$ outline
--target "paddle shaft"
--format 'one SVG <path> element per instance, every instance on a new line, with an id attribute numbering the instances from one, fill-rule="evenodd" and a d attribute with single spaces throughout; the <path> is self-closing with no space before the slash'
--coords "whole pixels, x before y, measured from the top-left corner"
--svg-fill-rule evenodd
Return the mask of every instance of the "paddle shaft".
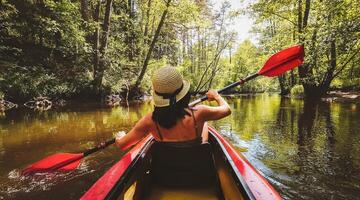
<path id="1" fill-rule="evenodd" d="M 113 138 L 109 140 L 108 140 L 104 143 L 93 148 L 88 150 L 83 153 L 84 157 L 85 157 L 93 153 L 105 148 L 110 145 L 116 142 L 114 141 L 117 139 Z"/>
<path id="2" fill-rule="evenodd" d="M 235 87 L 239 85 L 241 85 L 248 81 L 252 80 L 253 79 L 254 79 L 260 75 L 257 73 L 250 75 L 243 79 L 241 79 L 238 81 L 228 85 L 223 88 L 219 90 L 218 89 L 218 93 L 223 93 L 225 91 Z M 189 104 L 190 107 L 195 105 L 208 99 L 209 98 L 205 95 L 200 98 L 194 101 Z"/>
<path id="3" fill-rule="evenodd" d="M 108 146 L 114 143 L 116 139 L 114 138 L 112 139 L 105 141 L 107 142 L 102 143 L 99 145 L 93 148 L 86 150 L 88 151 L 83 152 L 83 155 L 80 157 L 73 159 L 71 159 L 61 163 L 59 163 L 51 168 L 51 170 L 56 170 L 68 165 L 81 159 L 89 155 L 107 147 Z"/>

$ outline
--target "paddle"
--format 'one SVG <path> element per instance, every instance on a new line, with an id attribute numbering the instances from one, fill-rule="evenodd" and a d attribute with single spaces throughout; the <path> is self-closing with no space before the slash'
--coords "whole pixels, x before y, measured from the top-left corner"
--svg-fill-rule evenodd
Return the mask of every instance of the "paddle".
<path id="1" fill-rule="evenodd" d="M 218 91 L 219 94 L 231 88 L 233 88 L 257 77 L 260 75 L 271 77 L 276 76 L 294 68 L 300 65 L 303 61 L 304 55 L 304 51 L 303 46 L 294 46 L 279 52 L 270 57 L 262 68 L 258 72 L 251 75 L 247 77 L 229 85 Z M 111 144 L 115 143 L 115 139 L 111 139 L 102 144 L 98 146 L 88 150 L 83 153 L 60 153 L 52 155 L 41 160 L 29 166 L 22 171 L 23 175 L 27 175 L 39 172 L 45 172 L 58 170 L 63 171 L 71 171 L 77 168 L 80 163 L 81 159 L 93 153 L 105 148 Z M 207 96 L 202 96 L 201 98 L 189 104 L 191 106 L 195 105 L 203 101 L 207 100 Z"/>
<path id="2" fill-rule="evenodd" d="M 304 48 L 302 45 L 298 45 L 283 50 L 273 55 L 269 58 L 261 69 L 257 72 L 246 77 L 223 88 L 217 91 L 218 93 L 222 93 L 225 91 L 235 87 L 253 79 L 261 75 L 271 77 L 277 76 L 298 66 L 303 63 L 304 55 Z M 199 103 L 208 99 L 206 94 L 197 100 L 190 103 L 189 106 L 193 106 Z"/>
<path id="3" fill-rule="evenodd" d="M 57 170 L 62 171 L 71 171 L 76 169 L 79 165 L 81 161 L 81 159 L 93 153 L 105 148 L 110 145 L 114 143 L 115 143 L 115 138 L 112 139 L 107 141 L 93 148 L 89 149 L 82 153 L 60 153 L 54 154 L 43 159 L 25 168 L 22 172 L 23 175 L 28 175 L 40 172 L 48 172 Z"/>

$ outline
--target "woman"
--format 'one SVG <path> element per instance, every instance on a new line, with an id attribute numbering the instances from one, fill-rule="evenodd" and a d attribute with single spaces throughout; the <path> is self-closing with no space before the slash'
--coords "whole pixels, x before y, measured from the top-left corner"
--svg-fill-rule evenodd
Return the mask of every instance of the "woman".
<path id="1" fill-rule="evenodd" d="M 149 134 L 152 134 L 156 141 L 163 142 L 188 143 L 207 143 L 207 133 L 208 134 L 206 122 L 208 121 L 220 119 L 231 114 L 230 108 L 226 101 L 215 91 L 211 90 L 207 92 L 208 101 L 216 101 L 219 106 L 212 107 L 204 105 L 198 105 L 194 107 L 188 107 L 190 96 L 189 92 L 190 86 L 189 82 L 183 80 L 181 75 L 174 67 L 166 66 L 156 71 L 152 77 L 153 91 L 153 101 L 155 107 L 153 113 L 149 113 L 139 120 L 133 128 L 128 134 L 116 138 L 116 145 L 123 150 L 131 146 Z"/>

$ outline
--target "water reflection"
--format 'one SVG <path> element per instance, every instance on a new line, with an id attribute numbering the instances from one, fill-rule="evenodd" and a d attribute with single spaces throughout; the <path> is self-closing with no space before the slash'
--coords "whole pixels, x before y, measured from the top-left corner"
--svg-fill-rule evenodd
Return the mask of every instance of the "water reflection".
<path id="1" fill-rule="evenodd" d="M 360 118 L 360 113 L 353 104 L 344 104 L 317 102 L 304 102 L 300 100 L 281 98 L 275 95 L 264 95 L 253 98 L 243 97 L 232 102 L 234 111 L 232 116 L 228 118 L 215 123 L 218 128 L 226 124 L 233 124 L 233 134 L 237 134 L 242 142 L 239 148 L 246 156 L 279 190 L 285 199 L 357 199 L 360 193 L 360 162 L 360 126 L 356 123 Z"/>
<path id="2" fill-rule="evenodd" d="M 55 176 L 46 174 L 30 178 L 26 178 L 19 176 L 20 169 L 48 155 L 58 152 L 81 152 L 107 139 L 111 138 L 113 133 L 120 130 L 129 131 L 139 118 L 153 108 L 147 104 L 132 104 L 131 107 L 103 108 L 93 105 L 68 107 L 61 110 L 57 110 L 45 112 L 35 112 L 27 110 L 8 111 L 5 118 L 0 119 L 0 199 L 5 198 L 22 199 L 26 198 L 47 199 L 51 197 L 54 199 L 64 199 L 64 194 L 67 194 L 66 198 L 76 199 L 111 166 L 120 158 L 123 153 L 118 150 L 114 145 L 85 159 L 81 164 L 79 169 L 73 172 L 56 174 Z M 52 194 L 58 194 L 54 198 Z"/>
<path id="3" fill-rule="evenodd" d="M 360 111 L 358 105 L 354 104 L 324 103 L 305 102 L 301 100 L 281 98 L 277 95 L 269 95 L 265 94 L 256 96 L 244 96 L 228 100 L 233 110 L 232 115 L 224 119 L 213 123 L 220 132 L 225 135 L 238 151 L 243 153 L 249 160 L 278 190 L 284 199 L 359 199 L 360 193 L 360 121 Z M 0 117 L 0 197 L 15 199 L 50 199 L 77 199 L 110 167 L 123 155 L 114 145 L 85 159 L 79 170 L 64 174 L 57 174 L 53 177 L 35 177 L 35 179 L 23 179 L 18 175 L 19 169 L 43 157 L 56 152 L 79 152 L 111 137 L 113 132 L 120 130 L 128 131 L 144 114 L 151 111 L 152 107 L 150 103 L 138 104 L 134 103 L 129 107 L 103 108 L 92 105 L 79 105 L 40 113 L 17 109 L 6 111 L 6 116 Z"/>

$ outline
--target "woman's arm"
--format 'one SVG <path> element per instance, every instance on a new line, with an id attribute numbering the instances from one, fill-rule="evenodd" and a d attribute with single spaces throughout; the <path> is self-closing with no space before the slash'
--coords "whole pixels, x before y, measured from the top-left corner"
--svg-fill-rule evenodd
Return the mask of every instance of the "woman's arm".
<path id="1" fill-rule="evenodd" d="M 208 137 L 209 133 L 208 126 L 207 122 L 205 122 L 203 128 L 201 136 L 202 138 L 202 144 L 208 143 Z"/>
<path id="2" fill-rule="evenodd" d="M 209 101 L 213 101 L 215 100 L 218 104 L 218 106 L 213 106 L 200 105 L 196 107 L 200 110 L 200 115 L 201 115 L 204 121 L 217 120 L 225 117 L 231 114 L 231 110 L 230 107 L 224 99 L 214 90 L 209 90 L 206 94 L 208 98 Z"/>
<path id="3" fill-rule="evenodd" d="M 124 136 L 120 138 L 117 138 L 115 142 L 116 142 L 117 147 L 118 147 L 123 150 L 125 150 L 135 144 L 140 140 L 146 136 L 149 132 L 149 117 L 150 116 L 146 115 L 136 123 L 136 125 Z"/>

